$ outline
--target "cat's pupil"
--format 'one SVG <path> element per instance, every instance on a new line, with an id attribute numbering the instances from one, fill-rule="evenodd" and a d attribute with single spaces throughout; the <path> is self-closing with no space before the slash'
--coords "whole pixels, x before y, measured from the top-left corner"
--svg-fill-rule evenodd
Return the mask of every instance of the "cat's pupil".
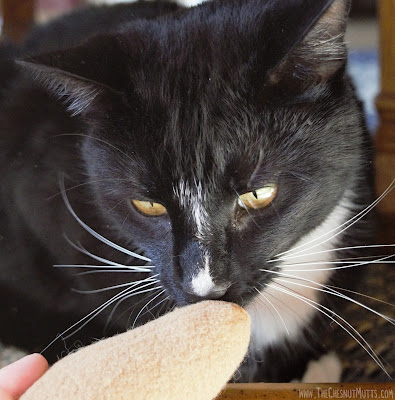
<path id="1" fill-rule="evenodd" d="M 139 212 L 146 216 L 160 216 L 166 214 L 167 210 L 166 209 L 162 204 L 153 202 L 151 201 L 146 201 L 132 200 L 131 202 L 133 207 Z"/>
<path id="2" fill-rule="evenodd" d="M 245 209 L 260 209 L 265 207 L 271 203 L 274 199 L 276 195 L 277 191 L 277 185 L 271 184 L 244 194 L 239 197 L 238 202 L 239 206 Z"/>

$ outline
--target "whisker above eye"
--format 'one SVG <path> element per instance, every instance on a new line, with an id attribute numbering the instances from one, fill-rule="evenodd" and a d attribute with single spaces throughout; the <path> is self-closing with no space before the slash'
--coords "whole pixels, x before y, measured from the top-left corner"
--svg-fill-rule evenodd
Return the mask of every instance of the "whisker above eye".
<path id="1" fill-rule="evenodd" d="M 129 160 L 134 161 L 134 159 L 128 154 L 123 151 L 114 145 L 110 143 L 103 139 L 96 137 L 80 133 L 63 133 L 65 134 L 61 134 L 52 136 L 52 138 L 58 137 L 71 136 L 77 136 L 84 137 L 95 140 L 99 142 L 103 143 L 119 152 L 121 154 L 128 158 Z"/>
<path id="2" fill-rule="evenodd" d="M 66 189 L 65 190 L 66 193 L 72 190 L 95 183 L 110 181 L 111 182 L 117 181 L 122 182 L 130 182 L 130 180 L 125 178 L 102 178 L 100 179 L 87 181 L 79 184 L 77 184 Z M 47 201 L 49 201 L 58 196 L 63 195 L 61 191 L 45 199 Z"/>
<path id="3" fill-rule="evenodd" d="M 245 208 L 245 210 L 253 222 L 258 228 L 258 229 L 263 230 L 263 228 L 258 224 L 248 208 L 249 207 Z M 235 192 L 237 196 L 238 199 L 241 200 L 241 197 L 239 193 L 235 190 Z"/>
<path id="4" fill-rule="evenodd" d="M 308 175 L 297 172 L 291 171 L 283 171 L 290 174 L 296 178 L 301 180 L 305 182 L 310 182 L 312 181 L 312 177 Z"/>
<path id="5" fill-rule="evenodd" d="M 111 241 L 95 231 L 82 221 L 73 210 L 65 192 L 64 178 L 62 174 L 62 176 L 59 180 L 59 185 L 62 193 L 62 197 L 67 208 L 72 215 L 76 220 L 86 231 L 99 240 L 109 246 L 123 253 L 133 257 L 139 259 L 149 262 L 151 261 L 150 259 L 137 253 L 131 251 L 122 247 Z"/>
<path id="6" fill-rule="evenodd" d="M 109 213 L 116 209 L 119 205 L 128 200 L 123 198 L 122 199 L 115 204 L 115 205 L 105 211 Z"/>

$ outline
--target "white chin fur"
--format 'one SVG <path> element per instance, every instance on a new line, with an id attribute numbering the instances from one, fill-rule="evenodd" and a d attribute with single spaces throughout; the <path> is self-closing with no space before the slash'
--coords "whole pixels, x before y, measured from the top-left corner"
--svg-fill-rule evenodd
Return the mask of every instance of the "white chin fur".
<path id="1" fill-rule="evenodd" d="M 327 284 L 333 271 L 321 269 L 332 267 L 331 265 L 321 263 L 331 261 L 335 255 L 335 252 L 325 252 L 336 247 L 341 235 L 333 236 L 343 228 L 338 228 L 351 217 L 352 203 L 347 199 L 351 197 L 346 194 L 323 223 L 310 233 L 304 237 L 285 255 L 288 259 L 280 264 L 282 273 L 302 278 L 307 280 L 290 279 L 276 275 L 278 279 L 282 279 L 280 288 L 296 293 L 318 303 L 321 292 L 301 285 L 321 287 L 306 280 L 314 281 L 319 284 Z M 259 352 L 268 346 L 282 342 L 286 337 L 290 342 L 298 340 L 301 332 L 310 322 L 317 310 L 307 303 L 288 294 L 270 287 L 262 288 L 263 296 L 257 295 L 247 308 L 252 320 L 252 332 L 250 348 L 251 354 Z M 298 263 L 312 263 L 311 265 L 295 266 L 287 266 L 293 262 Z M 325 251 L 319 254 L 310 254 L 322 251 Z M 295 271 L 300 268 L 306 271 Z M 316 241 L 312 242 L 315 238 L 321 238 Z M 293 281 L 299 285 L 289 283 Z"/>
<path id="2" fill-rule="evenodd" d="M 200 4 L 208 0 L 177 0 L 176 3 L 182 6 L 187 7 L 192 7 Z"/>

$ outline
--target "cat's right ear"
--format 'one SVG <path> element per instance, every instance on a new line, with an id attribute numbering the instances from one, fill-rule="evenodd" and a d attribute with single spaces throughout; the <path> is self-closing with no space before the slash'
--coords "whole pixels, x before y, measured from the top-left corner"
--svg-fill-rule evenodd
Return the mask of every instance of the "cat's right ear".
<path id="1" fill-rule="evenodd" d="M 350 0 L 294 0 L 286 2 L 280 1 L 284 6 L 282 13 L 277 10 L 275 22 L 276 30 L 276 36 L 269 42 L 266 50 L 258 64 L 268 67 L 265 73 L 261 75 L 265 82 L 257 82 L 257 86 L 265 89 L 263 96 L 272 101 L 277 95 L 282 101 L 286 97 L 303 94 L 306 90 L 324 85 L 346 67 L 347 51 L 345 43 L 345 34 L 347 18 L 350 7 Z M 272 64 L 267 64 L 266 59 L 271 60 Z"/>
<path id="2" fill-rule="evenodd" d="M 121 99 L 125 90 L 127 90 L 128 75 L 128 57 L 123 49 L 122 38 L 115 36 L 106 36 L 97 37 L 78 47 L 54 52 L 22 60 L 16 61 L 19 66 L 36 82 L 46 91 L 63 102 L 72 115 L 86 114 L 95 109 L 104 108 L 112 104 L 114 99 Z"/>

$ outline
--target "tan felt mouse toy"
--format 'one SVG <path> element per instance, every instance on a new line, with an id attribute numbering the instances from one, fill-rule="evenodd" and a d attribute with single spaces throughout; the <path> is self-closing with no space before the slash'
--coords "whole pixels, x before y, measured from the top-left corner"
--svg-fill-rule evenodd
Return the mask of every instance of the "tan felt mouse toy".
<path id="1" fill-rule="evenodd" d="M 250 335 L 250 319 L 245 310 L 235 304 L 218 301 L 206 301 L 175 310 L 141 327 L 95 343 L 71 354 L 54 364 L 44 376 L 38 381 L 22 396 L 20 400 L 131 400 L 147 399 L 170 400 L 207 400 L 215 398 L 233 374 L 243 359 L 248 347 Z"/>

